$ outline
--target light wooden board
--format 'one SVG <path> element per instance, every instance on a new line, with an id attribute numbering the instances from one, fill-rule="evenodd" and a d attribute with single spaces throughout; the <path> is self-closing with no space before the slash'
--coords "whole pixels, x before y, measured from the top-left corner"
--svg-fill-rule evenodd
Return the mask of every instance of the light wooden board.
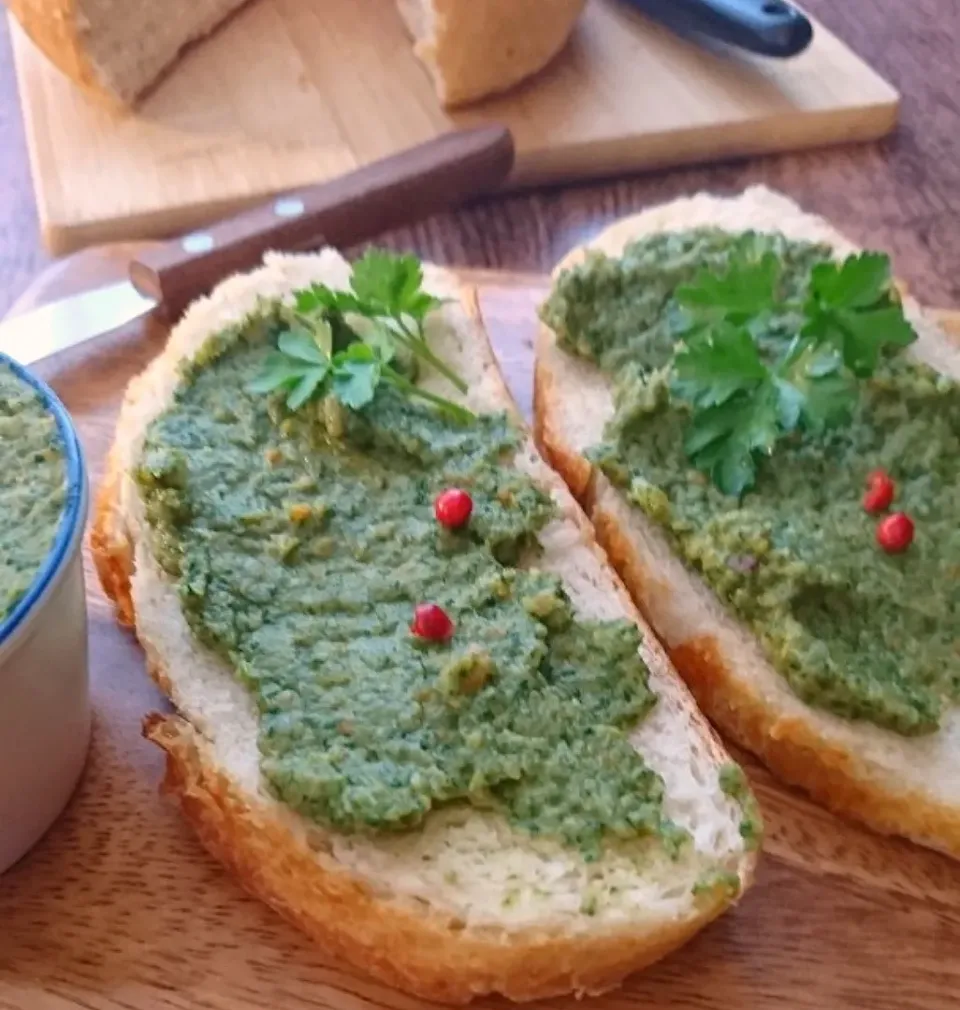
<path id="1" fill-rule="evenodd" d="M 210 40 L 194 48 L 135 115 L 115 115 L 93 107 L 14 27 L 13 42 L 44 242 L 56 254 L 92 243 L 179 233 L 253 200 L 324 179 L 429 138 L 454 126 L 494 120 L 507 124 L 515 134 L 519 155 L 513 186 L 624 173 L 631 170 L 877 138 L 895 127 L 898 93 L 820 25 L 807 52 L 786 62 L 694 46 L 647 21 L 616 0 L 592 0 L 568 48 L 546 72 L 513 93 L 452 117 L 442 112 L 425 73 L 414 57 L 392 0 L 255 0 Z"/>
<path id="2" fill-rule="evenodd" d="M 5 1010 L 355 1010 L 429 1010 L 427 1005 L 345 970 L 240 888 L 202 849 L 179 814 L 156 794 L 163 763 L 158 751 L 139 737 L 141 716 L 165 705 L 145 674 L 142 655 L 132 636 L 117 629 L 87 557 L 94 731 L 88 770 L 67 813 L 35 850 L 0 880 L 0 1009 Z M 629 982 L 623 990 L 584 1004 L 568 998 L 543 1004 L 563 1010 L 696 1007 L 702 1010 L 948 1010 L 956 1005 L 960 935 L 960 864 L 904 842 L 885 839 L 840 821 L 774 782 L 757 764 L 741 756 L 761 801 L 768 832 L 757 882 L 741 904 L 668 960 Z M 123 386 L 157 351 L 165 334 L 151 326 L 130 328 L 43 364 L 39 370 L 60 392 L 76 419 L 96 484 L 101 472 Z M 530 415 L 534 310 L 546 287 L 538 277 L 471 273 L 494 344 L 518 402 Z M 111 255 L 89 254 L 57 268 L 28 293 L 21 307 L 121 276 L 126 250 Z M 482 1000 L 481 1010 L 504 1009 L 502 1001 Z"/>

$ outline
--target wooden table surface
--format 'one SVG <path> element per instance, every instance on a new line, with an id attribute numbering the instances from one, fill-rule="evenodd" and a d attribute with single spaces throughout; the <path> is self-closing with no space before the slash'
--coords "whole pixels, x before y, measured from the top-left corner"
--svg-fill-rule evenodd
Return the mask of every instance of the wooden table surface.
<path id="1" fill-rule="evenodd" d="M 454 216 L 442 216 L 394 238 L 422 255 L 447 264 L 545 270 L 586 232 L 623 213 L 697 188 L 735 189 L 756 180 L 784 189 L 812 210 L 824 213 L 862 242 L 879 244 L 896 254 L 896 269 L 926 302 L 942 306 L 960 304 L 960 21 L 956 0 L 807 0 L 806 6 L 900 89 L 904 97 L 900 134 L 883 144 L 829 152 L 755 160 L 745 164 L 664 173 L 609 185 L 595 185 L 495 201 Z M 39 244 L 5 19 L 0 18 L 0 313 L 4 312 L 46 261 Z"/>

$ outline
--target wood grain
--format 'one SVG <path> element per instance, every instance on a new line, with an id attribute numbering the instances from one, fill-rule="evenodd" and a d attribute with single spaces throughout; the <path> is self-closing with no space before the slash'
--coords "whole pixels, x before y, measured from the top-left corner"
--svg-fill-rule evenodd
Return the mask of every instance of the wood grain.
<path id="1" fill-rule="evenodd" d="M 957 98 L 956 52 L 960 51 L 960 19 L 956 15 L 956 0 L 843 0 L 807 0 L 806 7 L 899 88 L 903 96 L 900 130 L 889 141 L 713 166 L 625 176 L 616 182 L 489 199 L 454 214 L 440 215 L 382 240 L 446 264 L 546 271 L 570 248 L 613 219 L 653 203 L 704 188 L 732 191 L 757 181 L 783 189 L 810 210 L 824 214 L 863 243 L 893 250 L 899 274 L 908 278 L 917 294 L 930 304 L 960 304 L 960 105 Z M 32 195 L 6 19 L 0 17 L 0 311 L 4 311 L 45 262 Z"/>
<path id="2" fill-rule="evenodd" d="M 147 679 L 135 640 L 118 629 L 88 565 L 93 697 L 96 715 L 90 762 L 75 800 L 38 848 L 0 880 L 0 1010 L 303 1010 L 307 1008 L 424 1010 L 423 1004 L 342 970 L 292 928 L 247 895 L 206 855 L 177 813 L 158 798 L 161 757 L 138 733 L 142 714 L 166 705 Z M 603 1010 L 637 1007 L 766 1010 L 869 1007 L 873 1010 L 943 1010 L 954 1005 L 960 970 L 955 954 L 960 938 L 960 869 L 956 863 L 902 842 L 881 838 L 839 820 L 772 781 L 765 771 L 741 755 L 759 795 L 769 831 L 758 882 L 739 907 L 665 962 L 594 1004 Z M 81 431 L 94 482 L 98 481 L 123 385 L 157 350 L 164 331 L 148 321 L 44 363 L 40 370 L 66 401 Z M 479 286 L 482 309 L 515 394 L 529 413 L 534 310 L 546 287 L 541 276 L 475 271 L 468 278 Z M 108 255 L 90 254 L 60 265 L 28 291 L 18 308 L 118 277 L 136 247 L 120 247 Z M 582 1005 L 571 999 L 544 1004 L 569 1010 Z M 503 1002 L 488 999 L 479 1006 L 503 1009 Z"/>
<path id="3" fill-rule="evenodd" d="M 303 187 L 376 160 L 458 126 L 500 122 L 512 129 L 519 149 L 513 183 L 519 186 L 606 176 L 636 169 L 874 139 L 894 128 L 898 104 L 896 91 L 825 28 L 817 27 L 812 45 L 794 60 L 775 60 L 687 42 L 654 25 L 617 0 L 591 0 L 569 46 L 545 72 L 508 95 L 450 116 L 443 111 L 413 51 L 393 0 L 326 0 L 321 6 L 301 0 L 262 0 L 241 10 L 209 40 L 193 48 L 135 113 L 111 113 L 92 104 L 15 29 L 13 40 L 43 235 L 50 250 L 60 254 L 81 245 L 178 233 L 281 191 Z"/>

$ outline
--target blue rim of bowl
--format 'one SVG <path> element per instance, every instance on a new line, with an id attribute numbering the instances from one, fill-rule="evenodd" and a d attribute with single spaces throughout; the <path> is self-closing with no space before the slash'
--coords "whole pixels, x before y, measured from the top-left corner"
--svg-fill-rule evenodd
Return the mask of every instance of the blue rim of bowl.
<path id="1" fill-rule="evenodd" d="M 0 623 L 0 648 L 12 637 L 37 602 L 44 594 L 59 571 L 65 558 L 73 546 L 79 525 L 84 523 L 83 505 L 85 498 L 85 465 L 82 450 L 74 427 L 66 408 L 50 387 L 14 360 L 0 352 L 0 365 L 9 367 L 13 374 L 37 393 L 45 407 L 55 419 L 62 444 L 66 474 L 67 494 L 56 536 L 49 552 L 27 591 L 10 612 Z"/>

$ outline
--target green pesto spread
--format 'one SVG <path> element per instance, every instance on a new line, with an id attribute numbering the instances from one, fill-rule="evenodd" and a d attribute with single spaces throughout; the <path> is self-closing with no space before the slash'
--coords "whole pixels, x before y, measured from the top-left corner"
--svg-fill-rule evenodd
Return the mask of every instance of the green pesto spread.
<path id="1" fill-rule="evenodd" d="M 262 773 L 278 798 L 311 819 L 347 832 L 391 831 L 414 826 L 437 807 L 459 802 L 500 811 L 517 827 L 533 835 L 550 836 L 595 858 L 606 840 L 658 835 L 673 850 L 684 835 L 662 813 L 663 783 L 629 744 L 628 734 L 655 703 L 632 622 L 577 620 L 557 577 L 536 569 L 537 534 L 555 513 L 550 496 L 505 463 L 516 449 L 517 435 L 507 417 L 488 415 L 463 424 L 385 388 L 362 411 L 348 411 L 329 398 L 290 413 L 282 398 L 248 391 L 277 333 L 270 313 L 214 340 L 184 373 L 173 405 L 150 425 L 136 474 L 156 557 L 176 584 L 185 617 L 196 638 L 224 659 L 257 700 Z M 467 489 L 474 500 L 473 517 L 463 530 L 445 531 L 432 515 L 435 495 L 450 485 Z M 409 630 L 415 606 L 425 600 L 439 604 L 453 620 L 456 632 L 445 644 L 418 639 Z"/>
<path id="2" fill-rule="evenodd" d="M 719 778 L 719 784 L 722 792 L 737 803 L 741 809 L 742 815 L 739 831 L 745 847 L 748 851 L 756 850 L 762 841 L 763 831 L 762 817 L 758 803 L 751 790 L 746 776 L 740 766 L 732 762 L 721 767 Z"/>
<path id="3" fill-rule="evenodd" d="M 709 900 L 716 900 L 718 897 L 725 902 L 734 901 L 740 894 L 742 885 L 739 875 L 733 871 L 717 870 L 710 870 L 701 875 L 695 883 L 692 889 L 692 893 L 697 900 L 705 903 Z"/>
<path id="4" fill-rule="evenodd" d="M 31 586 L 53 545 L 62 516 L 66 493 L 66 474 L 61 441 L 56 421 L 36 392 L 13 372 L 8 365 L 0 362 L 0 621 L 7 617 Z"/>
<path id="5" fill-rule="evenodd" d="M 946 707 L 958 699 L 960 684 L 960 385 L 902 355 L 886 358 L 862 387 L 851 423 L 824 431 L 795 432 L 761 463 L 755 486 L 739 500 L 726 496 L 688 463 L 681 438 L 689 409 L 670 397 L 670 363 L 684 320 L 674 292 L 704 269 L 721 273 L 733 258 L 773 252 L 783 265 L 781 285 L 789 297 L 802 297 L 812 265 L 830 259 L 829 249 L 775 235 L 701 230 L 653 235 L 628 247 L 620 260 L 596 254 L 562 276 L 542 312 L 564 349 L 596 363 L 612 379 L 616 412 L 590 456 L 639 508 L 662 528 L 677 551 L 756 634 L 770 660 L 801 700 L 849 719 L 866 720 L 906 736 L 936 731 Z M 866 513 L 860 501 L 868 472 L 884 467 L 897 484 L 895 506 L 916 520 L 916 540 L 904 554 L 886 554 L 875 543 L 876 517 Z M 771 314 L 755 337 L 761 349 L 779 347 L 791 332 L 792 320 Z"/>

